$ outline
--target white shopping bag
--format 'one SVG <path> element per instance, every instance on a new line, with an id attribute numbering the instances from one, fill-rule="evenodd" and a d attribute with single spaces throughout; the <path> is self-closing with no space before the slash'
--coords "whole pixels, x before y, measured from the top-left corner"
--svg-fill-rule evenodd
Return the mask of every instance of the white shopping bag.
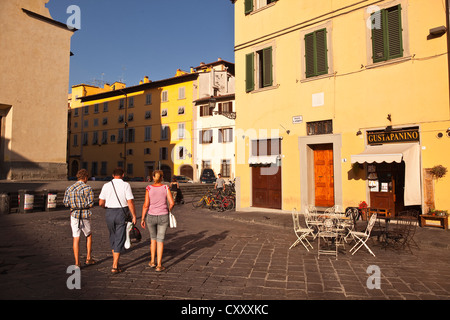
<path id="1" fill-rule="evenodd" d="M 177 226 L 177 222 L 175 217 L 170 211 L 169 213 L 169 224 L 170 228 L 176 228 Z"/>
<path id="2" fill-rule="evenodd" d="M 133 223 L 131 222 L 127 222 L 126 231 L 126 240 L 124 245 L 125 249 L 129 249 L 131 247 L 130 232 L 131 231 L 133 227 Z"/>

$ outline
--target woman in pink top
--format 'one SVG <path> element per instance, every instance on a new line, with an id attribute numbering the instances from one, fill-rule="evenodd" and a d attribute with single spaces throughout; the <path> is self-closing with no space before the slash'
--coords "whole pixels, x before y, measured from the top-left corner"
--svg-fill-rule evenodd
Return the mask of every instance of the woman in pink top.
<path id="1" fill-rule="evenodd" d="M 143 206 L 142 213 L 141 225 L 144 229 L 147 222 L 150 234 L 151 242 L 150 246 L 151 260 L 149 264 L 150 267 L 156 267 L 156 271 L 161 271 L 165 269 L 161 264 L 163 251 L 163 246 L 166 230 L 169 224 L 169 211 L 171 211 L 174 205 L 174 201 L 171 193 L 167 185 L 162 184 L 163 176 L 163 172 L 157 169 L 153 174 L 154 184 L 146 187 L 145 201 Z M 157 264 L 155 264 L 155 256 L 157 253 Z M 167 199 L 169 203 L 169 208 L 167 205 Z M 145 219 L 147 214 L 147 220 Z"/>

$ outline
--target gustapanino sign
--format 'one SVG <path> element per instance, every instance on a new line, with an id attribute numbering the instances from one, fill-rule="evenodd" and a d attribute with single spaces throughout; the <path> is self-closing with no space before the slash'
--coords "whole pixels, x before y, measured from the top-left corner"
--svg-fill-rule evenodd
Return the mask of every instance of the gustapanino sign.
<path id="1" fill-rule="evenodd" d="M 419 141 L 420 138 L 419 129 L 407 129 L 409 130 L 389 131 L 391 132 L 383 131 L 379 131 L 367 132 L 367 143 L 370 144 L 396 143 L 406 142 L 410 142 Z"/>

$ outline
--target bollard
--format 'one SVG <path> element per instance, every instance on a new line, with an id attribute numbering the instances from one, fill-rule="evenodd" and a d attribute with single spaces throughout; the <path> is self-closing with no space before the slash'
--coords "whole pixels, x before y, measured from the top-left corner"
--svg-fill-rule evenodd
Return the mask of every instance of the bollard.
<path id="1" fill-rule="evenodd" d="M 19 190 L 19 213 L 29 213 L 33 212 L 34 200 L 34 196 L 33 192 L 25 190 Z"/>
<path id="2" fill-rule="evenodd" d="M 55 211 L 57 206 L 57 191 L 45 190 L 44 191 L 44 203 L 45 211 L 49 212 L 50 211 Z"/>
<path id="3" fill-rule="evenodd" d="M 10 198 L 8 194 L 6 193 L 1 193 L 0 196 L 0 214 L 9 214 L 10 212 Z"/>

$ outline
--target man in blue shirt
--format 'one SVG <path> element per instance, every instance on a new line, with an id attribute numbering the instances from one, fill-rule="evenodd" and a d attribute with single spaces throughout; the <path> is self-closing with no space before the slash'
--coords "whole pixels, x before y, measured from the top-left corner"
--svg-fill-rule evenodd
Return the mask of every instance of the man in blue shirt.
<path id="1" fill-rule="evenodd" d="M 91 257 L 92 247 L 92 236 L 90 218 L 92 213 L 89 209 L 93 207 L 94 203 L 94 195 L 92 187 L 85 183 L 88 181 L 89 175 L 86 169 L 80 169 L 77 174 L 77 182 L 66 189 L 63 201 L 63 203 L 66 207 L 70 207 L 71 213 L 71 224 L 73 239 L 73 248 L 76 266 L 80 267 L 79 256 L 79 244 L 81 232 L 82 230 L 87 240 L 87 252 L 86 263 L 87 265 L 96 263 Z"/>

